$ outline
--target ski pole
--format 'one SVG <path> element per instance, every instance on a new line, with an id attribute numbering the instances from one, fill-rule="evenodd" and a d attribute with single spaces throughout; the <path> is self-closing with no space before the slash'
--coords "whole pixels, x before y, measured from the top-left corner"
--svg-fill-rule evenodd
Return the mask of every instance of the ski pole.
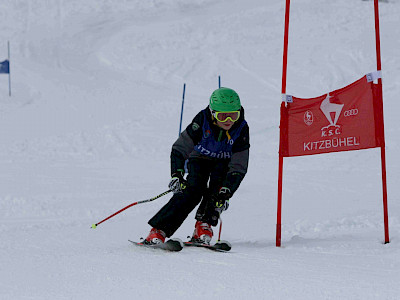
<path id="1" fill-rule="evenodd" d="M 218 238 L 217 243 L 220 242 L 221 238 L 222 224 L 222 219 L 220 215 L 219 217 L 220 225 Z"/>
<path id="2" fill-rule="evenodd" d="M 171 192 L 171 190 L 169 190 L 167 191 L 162 193 L 152 198 L 135 202 L 125 207 L 118 211 L 101 221 L 95 224 L 92 224 L 91 228 L 95 229 L 98 225 L 113 217 L 118 214 L 127 209 L 135 205 L 153 201 Z"/>

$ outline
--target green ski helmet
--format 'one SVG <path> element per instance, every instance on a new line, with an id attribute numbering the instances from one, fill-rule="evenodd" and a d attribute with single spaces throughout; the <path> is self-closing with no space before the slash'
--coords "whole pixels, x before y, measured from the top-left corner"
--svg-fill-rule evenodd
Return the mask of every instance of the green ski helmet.
<path id="1" fill-rule="evenodd" d="M 228 88 L 223 87 L 214 91 L 211 96 L 209 106 L 211 111 L 224 112 L 239 111 L 241 108 L 241 104 L 240 99 L 237 93 L 233 90 Z"/>

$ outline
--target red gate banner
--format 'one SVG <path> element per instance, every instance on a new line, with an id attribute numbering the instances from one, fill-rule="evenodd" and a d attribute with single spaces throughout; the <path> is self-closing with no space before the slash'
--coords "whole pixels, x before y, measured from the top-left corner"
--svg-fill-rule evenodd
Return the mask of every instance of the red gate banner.
<path id="1" fill-rule="evenodd" d="M 371 75 L 377 73 L 371 73 L 345 87 L 315 98 L 304 99 L 286 95 L 287 106 L 283 105 L 281 111 L 281 137 L 280 154 L 285 157 L 298 156 L 344 151 L 364 149 L 384 146 L 383 118 L 382 97 L 379 87 L 372 80 Z"/>
<path id="2" fill-rule="evenodd" d="M 381 147 L 382 185 L 384 217 L 385 243 L 389 243 L 388 207 L 387 201 L 386 162 L 384 131 L 381 67 L 379 20 L 379 0 L 374 0 L 375 33 L 376 47 L 377 72 L 371 73 L 344 88 L 330 92 L 317 98 L 303 99 L 286 95 L 287 62 L 289 33 L 290 0 L 286 0 L 282 79 L 282 94 L 285 98 L 281 105 L 279 156 L 276 240 L 276 246 L 281 247 L 283 170 L 283 157 L 298 156 Z M 378 79 L 376 84 L 372 81 Z"/>

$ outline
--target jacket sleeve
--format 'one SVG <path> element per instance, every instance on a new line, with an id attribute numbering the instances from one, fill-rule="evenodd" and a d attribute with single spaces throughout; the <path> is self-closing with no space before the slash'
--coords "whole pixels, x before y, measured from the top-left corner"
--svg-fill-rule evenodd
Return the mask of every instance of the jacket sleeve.
<path id="1" fill-rule="evenodd" d="M 249 157 L 249 148 L 240 152 L 233 153 L 231 160 L 228 166 L 229 170 L 223 184 L 224 187 L 228 187 L 231 190 L 232 194 L 237 190 L 240 184 L 244 178 L 247 172 Z"/>
<path id="2" fill-rule="evenodd" d="M 192 121 L 182 133 L 172 146 L 171 155 L 171 175 L 179 171 L 184 173 L 184 169 L 185 161 L 193 150 L 195 145 L 199 143 L 202 137 L 202 127 L 204 120 L 203 112 L 199 112 Z"/>
<path id="3" fill-rule="evenodd" d="M 233 152 L 231 160 L 228 166 L 229 169 L 226 177 L 224 181 L 223 186 L 227 187 L 231 190 L 232 194 L 237 190 L 240 184 L 245 176 L 247 172 L 249 159 L 249 150 L 250 146 L 249 139 L 249 128 L 247 124 L 242 130 L 241 134 L 234 144 L 233 148 Z"/>

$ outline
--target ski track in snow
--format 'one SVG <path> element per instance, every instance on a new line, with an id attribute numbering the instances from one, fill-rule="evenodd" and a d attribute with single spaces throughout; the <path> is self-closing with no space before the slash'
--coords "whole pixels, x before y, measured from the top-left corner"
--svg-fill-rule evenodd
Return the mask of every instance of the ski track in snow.
<path id="1" fill-rule="evenodd" d="M 253 0 L 248 1 L 172 0 L 148 1 L 72 0 L 21 2 L 4 0 L 0 18 L 0 38 L 11 42 L 12 98 L 8 97 L 7 75 L 0 78 L 0 199 L 0 299 L 202 299 L 206 298 L 241 299 L 399 299 L 400 261 L 399 148 L 400 132 L 397 95 L 400 91 L 399 36 L 400 0 L 380 2 L 382 56 L 389 207 L 390 243 L 384 245 L 379 153 L 377 149 L 286 159 L 284 169 L 282 248 L 275 247 L 279 114 L 284 13 L 284 2 Z M 251 156 L 248 174 L 223 217 L 222 238 L 234 245 L 230 253 L 216 253 L 204 249 L 186 248 L 177 254 L 134 247 L 127 241 L 147 236 L 149 218 L 169 199 L 169 195 L 150 203 L 132 207 L 94 229 L 90 226 L 133 202 L 150 198 L 166 190 L 169 178 L 169 152 L 178 132 L 183 83 L 187 83 L 183 127 L 206 105 L 211 91 L 217 87 L 219 74 L 223 85 L 232 87 L 240 93 L 251 132 Z M 375 69 L 373 2 L 357 0 L 291 1 L 287 93 L 302 97 L 314 97 L 344 86 Z M 193 211 L 174 236 L 183 240 L 193 232 Z M 6 47 L 0 48 L 0 61 L 7 57 Z"/>

